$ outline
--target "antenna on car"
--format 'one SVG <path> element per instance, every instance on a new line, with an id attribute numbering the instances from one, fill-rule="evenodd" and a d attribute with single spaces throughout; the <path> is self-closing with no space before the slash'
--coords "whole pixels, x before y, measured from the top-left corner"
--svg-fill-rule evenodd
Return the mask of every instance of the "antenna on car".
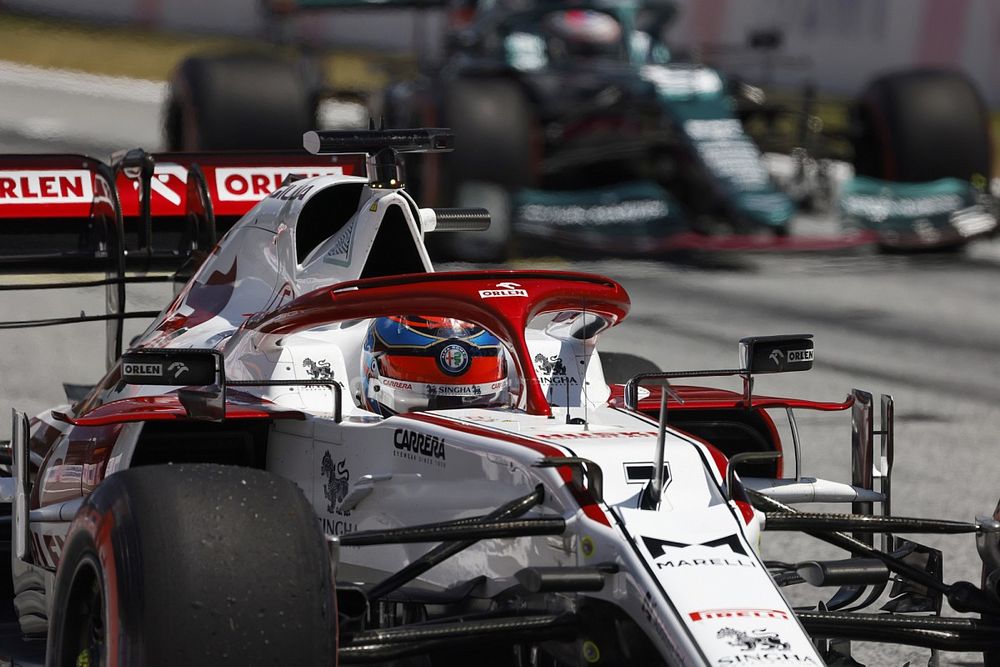
<path id="1" fill-rule="evenodd" d="M 584 431 L 589 430 L 589 412 L 587 383 L 587 373 L 588 367 L 586 355 L 580 362 L 582 366 L 581 381 L 581 388 L 584 410 Z M 583 303 L 583 319 L 584 331 L 587 331 L 587 303 L 585 299 Z M 586 338 L 583 342 L 584 351 L 586 351 Z"/>
<path id="2" fill-rule="evenodd" d="M 405 173 L 402 155 L 408 153 L 428 153 L 449 152 L 454 150 L 454 133 L 448 128 L 385 129 L 383 118 L 381 129 L 375 129 L 375 118 L 370 118 L 368 130 L 342 131 L 310 131 L 303 134 L 303 147 L 310 153 L 317 155 L 355 153 L 364 153 L 367 158 L 367 171 L 370 187 L 381 189 L 401 189 L 405 182 Z"/>

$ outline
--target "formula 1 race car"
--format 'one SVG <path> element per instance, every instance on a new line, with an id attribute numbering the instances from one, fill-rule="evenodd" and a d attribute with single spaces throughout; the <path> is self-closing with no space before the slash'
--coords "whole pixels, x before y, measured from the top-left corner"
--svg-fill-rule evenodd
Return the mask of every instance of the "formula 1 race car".
<path id="1" fill-rule="evenodd" d="M 541 247 L 649 255 L 684 249 L 825 248 L 875 243 L 899 250 L 952 247 L 996 230 L 997 206 L 985 187 L 992 172 L 987 111 L 973 84 L 956 72 L 910 71 L 879 77 L 863 94 L 845 141 L 851 149 L 834 154 L 811 132 L 784 147 L 785 154 L 763 154 L 744 128 L 744 121 L 778 112 L 758 88 L 730 80 L 713 67 L 677 59 L 663 40 L 676 13 L 672 2 L 621 0 L 594 2 L 369 2 L 345 0 L 309 0 L 265 4 L 285 17 L 321 8 L 452 5 L 444 43 L 441 57 L 424 59 L 417 77 L 400 78 L 369 98 L 368 110 L 394 127 L 437 125 L 454 127 L 461 139 L 452 156 L 427 155 L 411 167 L 410 186 L 427 204 L 462 206 L 471 201 L 488 203 L 494 219 L 490 231 L 479 235 L 441 234 L 430 243 L 435 255 L 470 261 L 503 261 L 519 238 L 522 249 Z M 167 109 L 167 144 L 173 150 L 288 148 L 312 122 L 318 100 L 362 98 L 357 92 L 322 88 L 317 68 L 261 55 L 227 54 L 189 57 L 176 70 Z M 814 238 L 786 239 L 797 206 L 805 202 L 834 210 L 841 231 Z M 808 109 L 785 109 L 801 116 L 803 129 L 817 126 Z"/>
<path id="2" fill-rule="evenodd" d="M 47 665 L 308 665 L 355 664 L 621 665 L 846 664 L 844 638 L 987 652 L 990 666 L 999 647 L 1000 515 L 965 523 L 891 516 L 892 399 L 883 396 L 878 429 L 872 395 L 859 391 L 832 403 L 763 396 L 752 391 L 756 374 L 809 370 L 815 357 L 811 335 L 744 338 L 740 368 L 663 373 L 652 370 L 625 379 L 623 359 L 597 352 L 599 335 L 627 318 L 631 301 L 619 283 L 603 276 L 557 271 L 433 271 L 423 240 L 429 232 L 484 229 L 490 220 L 484 209 L 421 209 L 403 189 L 402 154 L 449 150 L 454 141 L 447 129 L 307 133 L 314 164 L 281 163 L 275 155 L 124 155 L 111 167 L 73 155 L 7 157 L 0 184 L 10 184 L 3 232 L 24 242 L 5 244 L 4 266 L 106 269 L 110 278 L 61 286 L 108 286 L 113 296 L 131 282 L 130 263 L 170 262 L 152 223 L 155 160 L 185 167 L 186 242 L 175 245 L 174 267 L 196 258 L 215 229 L 214 209 L 245 210 L 148 328 L 122 351 L 122 325 L 125 300 L 109 298 L 109 372 L 75 399 L 32 418 L 15 409 L 3 501 L 11 507 L 13 604 L 24 634 L 45 639 Z M 853 484 L 782 475 L 780 438 L 768 410 L 788 411 L 795 453 L 799 452 L 794 410 L 851 411 Z M 941 580 L 940 553 L 893 533 L 976 533 L 983 561 L 983 586 Z M 758 555 L 763 531 L 800 530 L 848 551 L 847 560 L 773 563 Z M 780 587 L 802 582 L 838 588 L 832 599 L 811 610 L 792 609 Z M 670 384 L 680 378 L 741 377 L 742 392 Z M 853 503 L 853 514 L 800 513 L 789 505 L 817 501 Z M 39 219 L 78 234 L 75 248 L 56 247 L 57 236 L 33 236 Z M 290 174 L 259 202 L 234 197 L 277 172 Z M 878 599 L 892 579 L 888 613 L 854 613 Z M 942 600 L 983 619 L 941 617 Z M 121 214 L 127 200 L 139 208 L 138 218 Z M 3 323 L 4 327 L 50 325 L 51 321 Z"/>

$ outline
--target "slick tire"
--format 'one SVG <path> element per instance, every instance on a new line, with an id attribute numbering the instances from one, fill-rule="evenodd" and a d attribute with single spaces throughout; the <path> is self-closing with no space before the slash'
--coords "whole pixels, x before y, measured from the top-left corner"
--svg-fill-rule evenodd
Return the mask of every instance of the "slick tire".
<path id="1" fill-rule="evenodd" d="M 56 578 L 47 653 L 48 667 L 68 667 L 80 664 L 168 666 L 181 665 L 334 665 L 336 618 L 329 556 L 311 507 L 295 484 L 260 470 L 219 465 L 172 465 L 136 468 L 109 476 L 84 503 L 71 525 Z"/>
<path id="2" fill-rule="evenodd" d="M 995 598 L 1000 598 L 1000 575 L 991 572 L 985 563 L 982 569 L 982 579 L 981 583 L 983 590 L 988 591 L 992 589 Z M 991 650 L 983 652 L 983 661 L 984 667 L 1000 667 L 1000 650 Z M 985 614 L 981 614 L 982 621 L 991 625 L 995 625 L 1000 624 L 1000 616 Z M 1000 519 L 1000 503 L 999 501 L 993 515 L 993 519 Z"/>
<path id="3" fill-rule="evenodd" d="M 479 233 L 444 233 L 431 235 L 432 250 L 438 258 L 450 260 L 491 263 L 504 262 L 510 254 L 512 246 L 510 194 L 517 189 L 534 184 L 537 167 L 538 123 L 530 103 L 521 87 L 513 80 L 460 78 L 447 86 L 444 93 L 443 121 L 456 132 L 456 150 L 444 158 L 445 182 L 452 183 L 452 190 L 441 198 L 458 206 L 493 206 L 491 231 Z M 473 196 L 477 191 L 483 200 Z"/>
<path id="4" fill-rule="evenodd" d="M 958 71 L 930 69 L 896 71 L 875 79 L 867 87 L 854 109 L 855 133 L 855 167 L 858 174 L 891 181 L 925 182 L 947 177 L 986 182 L 992 173 L 989 131 L 989 115 L 983 99 L 970 79 Z"/>
<path id="5" fill-rule="evenodd" d="M 164 118 L 165 145 L 171 151 L 203 151 L 301 149 L 303 132 L 315 129 L 317 97 L 314 83 L 297 63 L 255 53 L 239 53 L 213 56 L 199 55 L 185 58 L 172 74 Z"/>

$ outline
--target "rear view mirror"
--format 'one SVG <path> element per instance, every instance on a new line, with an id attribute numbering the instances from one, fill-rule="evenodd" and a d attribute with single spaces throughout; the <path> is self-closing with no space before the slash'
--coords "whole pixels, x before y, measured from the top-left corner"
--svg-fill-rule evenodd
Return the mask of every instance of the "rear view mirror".
<path id="1" fill-rule="evenodd" d="M 800 371 L 812 369 L 814 357 L 814 347 L 811 333 L 790 335 L 763 336 L 740 339 L 740 360 L 742 369 L 749 374 L 761 374 Z"/>
<path id="2" fill-rule="evenodd" d="M 125 383 L 141 385 L 201 386 L 215 385 L 219 383 L 219 368 L 221 364 L 221 356 L 216 350 L 163 349 L 131 351 L 122 355 L 122 378 Z"/>
<path id="3" fill-rule="evenodd" d="M 211 349 L 185 349 L 157 348 L 133 350 L 122 355 L 122 379 L 126 384 L 141 385 L 177 386 L 178 399 L 191 419 L 218 421 L 225 419 L 226 400 L 224 364 L 221 352 Z"/>

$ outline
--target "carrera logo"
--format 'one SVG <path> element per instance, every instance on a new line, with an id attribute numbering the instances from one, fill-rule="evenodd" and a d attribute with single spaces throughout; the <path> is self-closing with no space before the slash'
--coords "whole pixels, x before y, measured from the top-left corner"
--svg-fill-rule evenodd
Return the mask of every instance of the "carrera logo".
<path id="1" fill-rule="evenodd" d="M 57 170 L 55 171 L 0 171 L 0 204 L 54 204 L 88 203 L 94 200 L 93 184 L 91 172 L 84 170 Z"/>
<path id="2" fill-rule="evenodd" d="M 696 622 L 706 620 L 741 618 L 766 619 L 787 620 L 789 619 L 787 612 L 781 610 L 761 609 L 718 609 L 698 611 L 688 613 L 691 620 Z"/>
<path id="3" fill-rule="evenodd" d="M 258 201 L 279 188 L 286 177 L 291 174 L 299 174 L 308 177 L 324 175 L 343 175 L 343 168 L 338 166 L 321 167 L 313 166 L 293 167 L 245 168 L 216 168 L 215 173 L 215 180 L 218 199 L 222 201 Z"/>
<path id="4" fill-rule="evenodd" d="M 394 433 L 394 445 L 396 450 L 395 454 L 400 457 L 429 463 L 434 461 L 443 466 L 445 458 L 445 439 L 405 429 L 396 429 Z"/>
<path id="5" fill-rule="evenodd" d="M 484 299 L 488 298 L 511 297 L 527 297 L 528 293 L 518 283 L 510 282 L 502 282 L 496 284 L 496 289 L 484 290 L 479 290 L 479 296 Z"/>
<path id="6" fill-rule="evenodd" d="M 159 377 L 163 376 L 163 368 L 162 364 L 156 363 L 123 363 L 123 374 L 132 376 Z"/>
<path id="7" fill-rule="evenodd" d="M 401 381 L 386 377 L 381 379 L 381 382 L 383 386 L 395 389 L 406 390 L 413 390 L 413 385 L 410 383 Z"/>

